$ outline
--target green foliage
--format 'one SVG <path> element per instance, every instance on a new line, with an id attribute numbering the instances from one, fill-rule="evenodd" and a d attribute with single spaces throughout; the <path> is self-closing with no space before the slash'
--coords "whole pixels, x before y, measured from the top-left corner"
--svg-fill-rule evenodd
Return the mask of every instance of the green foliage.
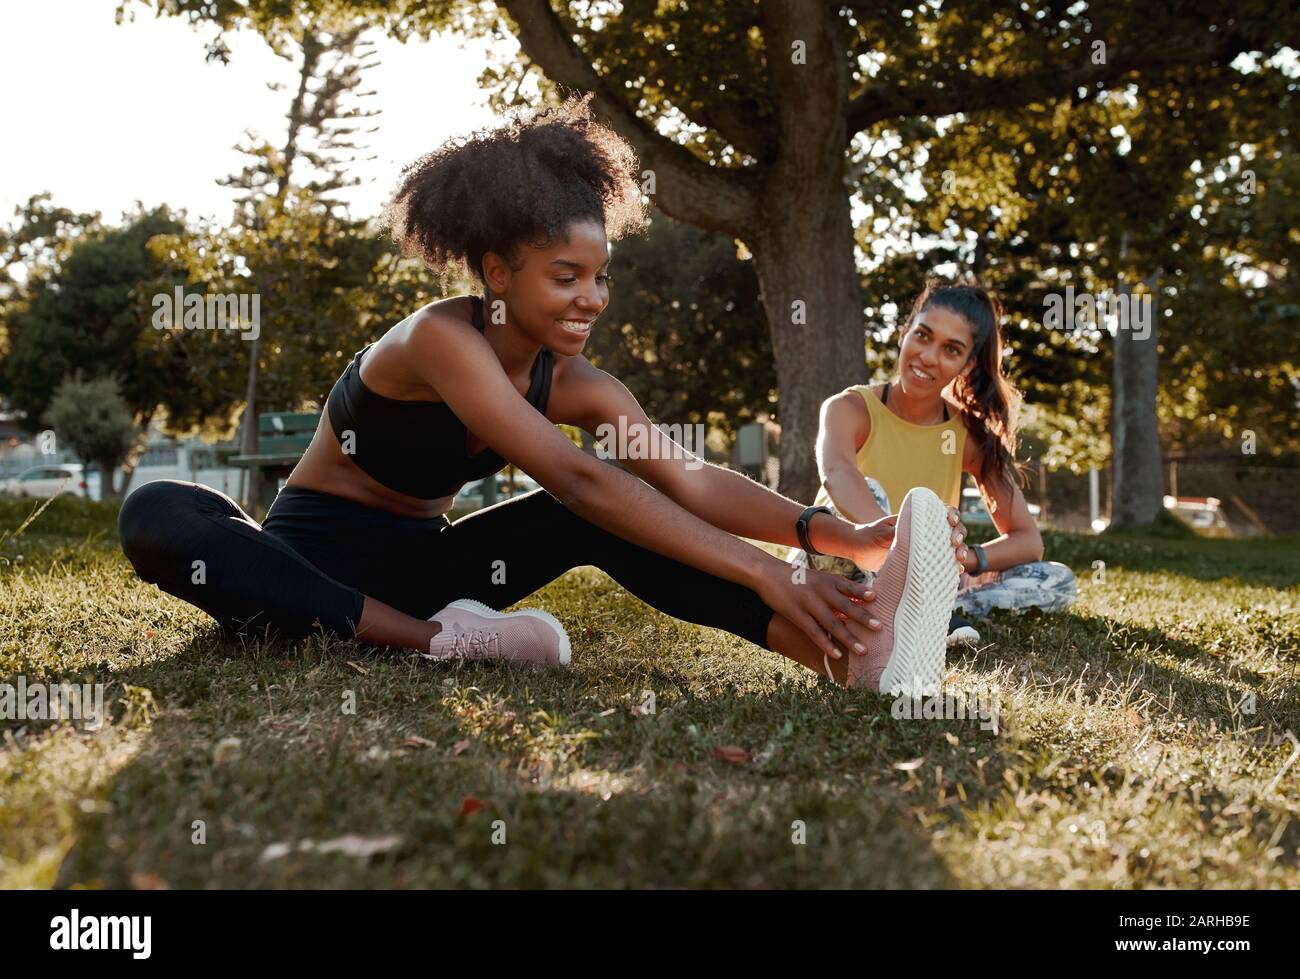
<path id="1" fill-rule="evenodd" d="M 17 220 L 12 227 L 0 227 L 0 318 L 10 303 L 21 302 L 21 284 L 12 274 L 11 267 L 21 265 L 25 267 L 28 277 L 55 267 L 69 252 L 73 244 L 83 235 L 100 228 L 100 214 L 81 214 L 50 204 L 51 195 L 46 192 L 31 196 L 27 202 L 16 209 Z M 0 320 L 0 341 L 4 337 L 4 323 Z M 0 354 L 5 350 L 4 344 L 0 342 Z"/>
<path id="2" fill-rule="evenodd" d="M 1296 398 L 1295 323 L 1300 312 L 1293 269 L 1297 260 L 1294 126 L 1295 76 L 1284 60 L 1259 65 L 1228 93 L 1197 70 L 1185 69 L 1143 89 L 1137 96 L 1105 95 L 960 117 L 918 136 L 926 196 L 898 217 L 912 230 L 912 244 L 892 251 L 864 282 L 881 337 L 891 337 L 892 304 L 904 310 L 926 274 L 938 268 L 977 273 L 999 293 L 1009 311 L 1012 373 L 1051 424 L 1049 467 L 1085 468 L 1107 459 L 1111 369 L 1111 337 L 1101 330 L 1068 333 L 1043 326 L 1044 296 L 1071 286 L 1078 292 L 1116 292 L 1121 278 L 1152 294 L 1158 319 L 1162 360 L 1158 413 L 1165 451 L 1232 450 L 1243 428 L 1257 432 L 1260 456 L 1279 458 L 1300 445 Z M 1245 193 L 1246 170 L 1251 171 L 1255 191 Z"/>
<path id="3" fill-rule="evenodd" d="M 54 253 L 63 257 L 49 266 L 29 267 L 29 278 L 19 295 L 4 308 L 8 343 L 0 369 L 0 388 L 29 430 L 37 430 L 60 383 L 78 371 L 89 378 L 112 374 L 119 377 L 122 397 L 138 421 L 145 422 L 163 401 L 182 408 L 192 392 L 176 388 L 151 352 L 139 342 L 149 327 L 149 309 L 137 292 L 139 284 L 158 275 L 159 266 L 148 248 L 151 237 L 179 230 L 183 226 L 164 206 L 127 216 L 122 227 L 88 229 Z"/>
<path id="4" fill-rule="evenodd" d="M 129 407 L 122 397 L 116 379 L 107 376 L 84 381 L 79 374 L 65 380 L 56 390 L 46 414 L 46 422 L 82 459 L 96 463 L 103 474 L 105 495 L 112 495 L 111 477 L 116 468 L 125 461 L 142 436 Z"/>
<path id="5" fill-rule="evenodd" d="M 225 226 L 205 223 L 184 232 L 157 238 L 151 246 L 165 274 L 141 287 L 141 293 L 168 292 L 176 285 L 201 293 L 251 293 L 259 296 L 261 313 L 258 374 L 258 410 L 292 410 L 320 403 L 353 351 L 430 299 L 417 265 L 403 259 L 364 222 L 338 217 L 307 193 L 294 190 L 282 200 L 264 197 L 252 205 L 256 221 Z M 255 345 L 224 331 L 153 330 L 141 341 L 168 365 L 170 376 L 195 390 L 187 404 L 169 406 L 169 426 L 182 431 L 216 414 L 230 421 L 243 404 L 248 364 Z"/>
<path id="6" fill-rule="evenodd" d="M 770 341 L 751 263 L 738 260 L 733 240 L 684 225 L 656 212 L 645 235 L 621 241 L 613 249 L 611 267 L 615 277 L 609 306 L 588 343 L 587 354 L 595 365 L 623 380 L 654 421 L 669 424 L 711 424 L 729 434 L 762 411 L 773 411 L 776 384 Z"/>
<path id="7" fill-rule="evenodd" d="M 1009 301 L 1014 323 L 1011 364 L 1030 400 L 1056 428 L 1042 434 L 1051 465 L 1091 465 L 1108 454 L 1110 348 L 1105 334 L 1066 336 L 1041 327 L 1043 294 L 1070 284 L 1080 291 L 1115 290 L 1120 279 L 1151 282 L 1162 314 L 1160 432 L 1166 449 L 1194 451 L 1220 446 L 1247 428 L 1259 435 L 1261 452 L 1278 459 L 1300 446 L 1293 336 L 1300 308 L 1296 293 L 1294 70 L 1287 52 L 1300 22 L 1296 9 L 1265 4 L 1201 2 L 1160 7 L 1125 0 L 1106 4 L 829 4 L 823 11 L 825 33 L 842 43 L 848 186 L 871 211 L 856 233 L 869 265 L 863 278 L 868 369 L 880 374 L 892 366 L 894 317 L 934 268 L 979 273 Z M 404 40 L 454 27 L 474 36 L 519 35 L 525 50 L 480 76 L 495 108 L 561 95 L 561 86 L 598 89 L 598 105 L 663 161 L 659 180 L 688 187 L 675 201 L 699 225 L 724 232 L 723 206 L 698 208 L 719 187 L 771 204 L 774 195 L 807 194 L 806 182 L 839 177 L 838 164 L 774 179 L 774 164 L 800 155 L 797 93 L 774 81 L 788 51 L 769 48 L 775 35 L 819 27 L 783 23 L 783 10 L 754 4 L 633 0 L 618 5 L 466 6 L 452 2 L 353 0 L 138 0 L 138 6 L 231 31 L 252 29 L 279 46 L 316 17 L 363 21 Z M 633 330 L 650 332 L 630 347 L 653 348 L 665 327 L 628 318 Z M 1243 195 L 1239 181 L 1252 168 L 1260 191 Z M 707 163 L 708 190 L 690 164 Z M 822 63 L 808 66 L 809 76 L 832 77 Z M 552 18 L 554 31 L 537 31 L 536 17 Z M 761 228 L 762 212 L 744 218 Z"/>

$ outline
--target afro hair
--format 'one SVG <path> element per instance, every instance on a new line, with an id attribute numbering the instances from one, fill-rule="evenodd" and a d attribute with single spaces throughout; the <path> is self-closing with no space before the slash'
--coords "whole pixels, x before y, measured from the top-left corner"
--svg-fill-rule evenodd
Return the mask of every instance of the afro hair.
<path id="1" fill-rule="evenodd" d="M 590 118 L 591 93 L 567 98 L 561 105 L 536 109 L 526 107 L 510 110 L 501 123 L 449 141 L 403 169 L 396 192 L 384 212 L 382 222 L 405 256 L 418 256 L 445 289 L 450 275 L 466 271 L 483 285 L 482 260 L 490 250 L 518 269 L 520 244 L 544 247 L 565 236 L 571 222 L 590 219 L 602 224 L 610 241 L 645 229 L 646 213 L 640 190 L 637 155 L 629 143 L 612 130 Z"/>

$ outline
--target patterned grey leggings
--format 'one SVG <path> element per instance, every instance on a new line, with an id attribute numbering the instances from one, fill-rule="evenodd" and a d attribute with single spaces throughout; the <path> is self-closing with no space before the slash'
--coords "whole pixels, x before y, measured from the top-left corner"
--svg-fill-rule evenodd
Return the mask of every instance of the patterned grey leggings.
<path id="1" fill-rule="evenodd" d="M 1038 561 L 1017 565 L 999 572 L 990 572 L 977 576 L 963 574 L 955 605 L 959 612 L 974 617 L 986 617 L 993 609 L 1022 610 L 1038 608 L 1044 611 L 1056 611 L 1072 605 L 1078 595 L 1075 576 L 1069 567 L 1058 562 Z M 790 564 L 843 575 L 853 580 L 870 582 L 875 576 L 873 572 L 863 571 L 848 559 L 826 555 L 811 556 L 799 547 L 789 549 L 787 559 Z M 868 477 L 868 484 L 885 514 L 892 512 L 887 497 L 877 480 Z M 838 515 L 842 516 L 832 502 L 827 506 Z"/>

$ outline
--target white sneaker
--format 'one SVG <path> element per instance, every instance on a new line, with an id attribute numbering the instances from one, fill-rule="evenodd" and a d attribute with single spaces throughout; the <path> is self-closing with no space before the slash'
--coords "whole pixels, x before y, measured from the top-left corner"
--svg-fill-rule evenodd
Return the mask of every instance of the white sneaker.
<path id="1" fill-rule="evenodd" d="M 429 659 L 442 660 L 457 658 L 476 659 L 500 659 L 549 666 L 568 666 L 571 654 L 569 637 L 560 622 L 553 615 L 538 609 L 527 609 L 509 613 L 495 611 L 483 603 L 467 599 L 452 602 L 429 620 L 441 624 L 442 630 L 431 639 L 429 654 L 420 654 Z"/>

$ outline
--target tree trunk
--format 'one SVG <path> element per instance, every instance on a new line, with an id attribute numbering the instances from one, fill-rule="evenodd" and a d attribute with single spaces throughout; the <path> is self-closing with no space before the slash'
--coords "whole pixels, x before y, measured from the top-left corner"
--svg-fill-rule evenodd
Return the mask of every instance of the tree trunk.
<path id="1" fill-rule="evenodd" d="M 258 447 L 257 390 L 259 373 L 260 335 L 250 340 L 250 360 L 246 385 L 246 409 L 242 420 L 240 454 L 247 456 L 256 454 Z M 261 471 L 255 467 L 247 467 L 246 493 L 241 503 L 247 513 L 257 519 L 257 509 L 260 504 L 262 491 Z"/>
<path id="2" fill-rule="evenodd" d="M 120 482 L 115 486 L 113 480 L 118 464 L 116 460 L 106 467 L 101 463 L 101 497 L 105 499 L 115 499 L 124 497 L 140 461 L 147 450 L 149 433 L 155 410 L 149 410 L 142 415 L 138 422 L 140 434 L 134 446 L 121 461 L 122 474 Z"/>
<path id="3" fill-rule="evenodd" d="M 779 393 L 777 419 L 781 427 L 779 492 L 797 501 L 812 503 L 819 485 L 814 453 L 821 402 L 865 377 L 861 289 L 856 265 L 850 198 L 845 179 L 849 140 L 844 112 L 848 81 L 839 22 L 810 1 L 787 5 L 763 5 L 761 12 L 768 52 L 769 84 L 777 95 L 777 152 L 763 176 L 749 241 L 772 341 Z"/>
<path id="4" fill-rule="evenodd" d="M 120 481 L 115 487 L 111 477 L 106 481 L 113 499 L 124 497 L 134 475 L 140 456 L 123 461 L 122 470 Z M 101 475 L 101 496 L 105 493 L 105 480 Z"/>
<path id="5" fill-rule="evenodd" d="M 1138 340 L 1131 329 L 1117 329 L 1114 344 L 1112 427 L 1113 497 L 1111 525 L 1116 527 L 1148 525 L 1154 522 L 1163 509 L 1163 483 L 1156 407 L 1158 362 L 1158 310 L 1152 310 L 1150 334 Z M 1120 294 L 1131 298 L 1132 288 L 1121 281 Z M 1121 257 L 1127 252 L 1125 240 L 1121 247 Z"/>
<path id="6" fill-rule="evenodd" d="M 769 218 L 750 245 L 770 330 L 779 391 L 777 420 L 781 427 L 779 492 L 797 501 L 812 503 L 820 483 L 814 452 L 822 401 L 849 386 L 866 382 L 860 284 L 855 263 L 850 203 L 842 188 L 842 158 L 839 171 L 820 179 L 804 193 L 784 200 L 773 194 Z"/>
<path id="7" fill-rule="evenodd" d="M 100 484 L 100 499 L 105 501 L 116 499 L 120 495 L 114 483 L 114 478 L 117 460 L 107 460 L 95 459 L 86 461 L 94 464 L 98 469 L 101 475 Z M 89 481 L 87 477 L 87 494 L 89 497 Z"/>
<path id="8" fill-rule="evenodd" d="M 604 121 L 629 140 L 638 153 L 644 172 L 656 174 L 656 206 L 679 221 L 742 240 L 752 253 L 773 346 L 780 397 L 780 493 L 810 503 L 819 485 L 813 453 L 822 400 L 865 378 L 862 309 L 845 167 L 850 141 L 845 109 L 849 80 L 844 25 L 825 0 L 788 0 L 758 5 L 765 52 L 765 78 L 775 116 L 754 119 L 719 109 L 710 116 L 728 142 L 756 160 L 744 169 L 709 166 L 676 141 L 665 138 L 648 125 L 614 75 L 597 75 L 550 4 L 534 0 L 497 0 L 510 15 L 523 52 L 553 80 L 576 91 L 593 91 Z"/>
<path id="9" fill-rule="evenodd" d="M 299 68 L 299 86 L 290 106 L 286 139 L 282 154 L 284 172 L 278 181 L 274 198 L 282 206 L 291 185 L 292 173 L 297 154 L 297 141 L 302 131 L 305 120 L 305 102 L 308 91 L 308 82 L 313 77 L 324 49 L 316 30 L 303 30 L 300 41 L 304 59 Z M 250 455 L 257 453 L 258 442 L 257 393 L 259 377 L 260 333 L 251 340 L 250 359 L 246 384 L 246 405 L 241 443 L 241 454 Z M 263 480 L 260 468 L 248 467 L 245 485 L 247 490 L 241 503 L 248 514 L 258 520 L 263 490 Z"/>

